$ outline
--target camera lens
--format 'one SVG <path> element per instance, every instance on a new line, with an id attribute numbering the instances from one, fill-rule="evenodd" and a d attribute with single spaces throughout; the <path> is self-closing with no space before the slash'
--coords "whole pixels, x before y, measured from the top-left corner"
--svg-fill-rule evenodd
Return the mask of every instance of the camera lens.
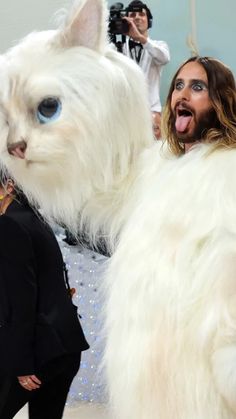
<path id="1" fill-rule="evenodd" d="M 124 34 L 128 32 L 129 30 L 129 24 L 125 19 L 121 18 L 118 18 L 111 20 L 109 24 L 109 29 L 110 33 L 115 34 Z"/>

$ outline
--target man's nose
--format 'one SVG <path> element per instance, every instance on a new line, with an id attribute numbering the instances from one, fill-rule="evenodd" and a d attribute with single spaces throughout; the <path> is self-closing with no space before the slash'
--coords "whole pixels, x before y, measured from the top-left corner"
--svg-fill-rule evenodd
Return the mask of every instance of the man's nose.
<path id="1" fill-rule="evenodd" d="M 179 91 L 178 98 L 179 99 L 188 101 L 190 98 L 190 94 L 191 94 L 190 90 L 187 86 L 183 88 Z"/>

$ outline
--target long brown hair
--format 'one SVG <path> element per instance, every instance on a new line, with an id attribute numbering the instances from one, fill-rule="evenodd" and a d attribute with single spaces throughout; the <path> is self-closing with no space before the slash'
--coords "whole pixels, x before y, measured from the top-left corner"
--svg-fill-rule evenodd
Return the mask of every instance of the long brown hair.
<path id="1" fill-rule="evenodd" d="M 174 116 L 171 110 L 171 99 L 175 86 L 175 81 L 182 68 L 189 62 L 197 62 L 205 69 L 208 81 L 209 96 L 211 100 L 213 109 L 215 112 L 217 123 L 212 128 L 205 132 L 203 138 L 204 142 L 215 142 L 215 148 L 224 147 L 236 147 L 236 86 L 234 76 L 230 69 L 221 62 L 211 57 L 205 57 L 195 56 L 184 62 L 177 71 L 171 83 L 163 114 L 162 123 L 163 138 L 165 138 L 171 151 L 176 155 L 180 155 L 184 153 L 184 145 L 180 143 L 174 131 L 173 133 Z"/>

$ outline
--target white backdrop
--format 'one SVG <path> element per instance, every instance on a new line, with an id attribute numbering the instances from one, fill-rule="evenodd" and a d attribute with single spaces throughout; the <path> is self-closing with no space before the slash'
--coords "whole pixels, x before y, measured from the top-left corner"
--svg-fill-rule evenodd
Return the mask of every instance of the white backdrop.
<path id="1" fill-rule="evenodd" d="M 55 27 L 53 20 L 53 16 L 57 10 L 63 7 L 67 7 L 70 2 L 69 0 L 42 0 L 38 1 L 34 0 L 5 0 L 7 1 L 0 0 L 0 53 L 2 53 L 25 35 L 34 30 L 40 30 L 51 29 Z"/>
<path id="2" fill-rule="evenodd" d="M 232 70 L 236 75 L 236 56 L 233 52 L 236 32 L 235 26 L 236 4 L 236 0 L 148 0 L 146 1 L 152 12 L 154 19 L 153 27 L 150 32 L 152 38 L 166 41 L 170 47 L 171 57 L 170 63 L 164 67 L 163 71 L 161 87 L 161 93 L 162 103 L 164 103 L 171 79 L 176 70 L 181 63 L 190 56 L 192 49 L 188 41 L 190 36 L 201 55 L 209 55 L 224 61 Z M 72 0 L 0 0 L 0 53 L 2 53 L 21 38 L 33 30 L 41 30 L 54 28 L 53 16 L 60 7 L 68 7 Z M 107 0 L 110 5 L 118 1 L 122 1 L 125 7 L 131 0 Z"/>

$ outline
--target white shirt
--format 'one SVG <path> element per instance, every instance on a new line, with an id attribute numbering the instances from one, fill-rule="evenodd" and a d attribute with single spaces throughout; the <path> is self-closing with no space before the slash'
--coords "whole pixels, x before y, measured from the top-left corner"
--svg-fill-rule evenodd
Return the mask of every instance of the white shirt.
<path id="1" fill-rule="evenodd" d="M 148 85 L 149 100 L 151 111 L 156 112 L 161 112 L 162 106 L 161 108 L 160 93 L 160 79 L 163 65 L 167 64 L 170 59 L 170 54 L 168 46 L 166 42 L 162 41 L 150 40 L 152 39 L 148 38 L 146 43 L 142 45 L 144 47 L 142 48 L 139 63 L 137 60 L 139 55 L 136 50 L 136 55 L 134 49 L 130 50 L 129 45 L 129 37 L 126 37 L 126 42 L 123 46 L 123 54 L 137 61 L 139 65 L 142 69 L 146 77 Z"/>

